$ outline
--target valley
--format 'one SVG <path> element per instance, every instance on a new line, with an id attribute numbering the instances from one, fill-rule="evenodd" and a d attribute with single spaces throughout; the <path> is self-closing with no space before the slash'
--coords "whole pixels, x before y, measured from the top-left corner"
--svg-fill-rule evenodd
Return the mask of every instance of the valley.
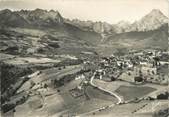
<path id="1" fill-rule="evenodd" d="M 87 117 L 101 116 L 108 117 L 166 117 L 169 115 L 168 110 L 168 101 L 169 89 L 168 84 L 169 80 L 168 69 L 169 62 L 168 45 L 168 17 L 164 16 L 159 10 L 155 9 L 138 21 L 131 23 L 120 22 L 117 24 L 110 24 L 103 22 L 98 22 L 74 20 L 70 20 L 64 17 L 57 11 L 52 10 L 48 11 L 42 9 L 28 10 L 12 11 L 8 9 L 0 10 L 0 49 L 1 107 L 1 111 L 2 117 L 28 117 L 32 116 L 51 117 L 76 117 L 74 116 Z"/>

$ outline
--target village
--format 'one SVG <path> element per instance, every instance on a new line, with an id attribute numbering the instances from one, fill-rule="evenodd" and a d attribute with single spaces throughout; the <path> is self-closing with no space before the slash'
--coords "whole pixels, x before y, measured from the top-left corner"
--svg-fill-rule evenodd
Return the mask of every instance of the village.
<path id="1" fill-rule="evenodd" d="M 57 96 L 51 100 L 57 100 L 61 96 L 65 100 L 68 107 L 74 103 L 80 104 L 82 109 L 76 111 L 72 110 L 71 115 L 94 115 L 109 109 L 123 105 L 137 103 L 137 105 L 145 101 L 158 100 L 168 100 L 168 61 L 169 57 L 168 55 L 168 51 L 148 50 L 141 51 L 132 51 L 127 54 L 121 55 L 113 55 L 106 57 L 100 57 L 88 58 L 91 60 L 84 59 L 68 60 L 61 62 L 53 64 L 51 68 L 44 70 L 39 70 L 29 75 L 20 78 L 20 82 L 8 89 L 8 93 L 1 96 L 2 101 L 4 101 L 3 108 L 4 112 L 7 112 L 14 108 L 15 111 L 20 112 L 17 108 L 24 105 L 26 101 L 31 102 L 31 108 L 37 109 L 44 108 L 44 104 L 49 102 L 46 100 L 52 96 L 57 95 Z M 93 99 L 101 99 L 99 98 L 109 101 L 105 104 L 102 102 L 98 102 Z M 100 104 L 97 106 L 91 105 L 90 108 L 86 108 L 89 104 L 89 102 Z M 134 110 L 130 113 L 135 113 L 138 111 Z M 81 103 L 82 99 L 84 102 L 82 107 Z M 12 96 L 14 91 L 16 94 Z M 68 115 L 66 113 L 60 115 Z M 68 99 L 71 102 L 67 103 Z M 145 105 L 149 104 L 149 101 Z M 28 101 L 31 99 L 33 101 Z"/>
<path id="2" fill-rule="evenodd" d="M 90 63 L 89 61 L 84 63 L 90 66 L 91 64 L 95 66 L 96 67 L 93 67 L 90 74 L 93 74 L 89 79 L 87 78 L 90 82 L 91 85 L 111 95 L 112 95 L 118 99 L 118 102 L 115 104 L 129 104 L 134 102 L 139 103 L 140 101 L 147 100 L 168 100 L 169 95 L 168 88 L 169 79 L 168 72 L 169 58 L 168 51 L 152 50 L 148 49 L 150 50 L 137 51 L 133 51 L 129 52 L 129 54 L 122 56 L 118 56 L 112 55 L 109 57 L 102 57 L 99 61 Z M 101 108 L 92 113 L 95 115 L 96 113 L 94 112 L 105 110 L 105 109 L 113 107 L 115 105 L 110 105 Z M 134 110 L 133 114 L 135 112 L 138 110 Z M 84 78 L 84 75 L 81 76 Z"/>
<path id="3" fill-rule="evenodd" d="M 118 56 L 112 55 L 109 57 L 103 57 L 96 61 L 96 59 L 94 62 L 86 61 L 84 63 L 86 67 L 87 68 L 91 68 L 92 70 L 91 69 L 92 73 L 94 69 L 96 69 L 96 73 L 95 78 L 98 79 L 102 80 L 107 81 L 124 80 L 137 83 L 141 83 L 145 82 L 154 83 L 167 85 L 168 83 L 167 79 L 168 75 L 168 66 L 169 62 L 168 61 L 169 57 L 167 51 L 159 51 L 151 50 L 153 51 L 148 50 L 147 51 L 143 51 L 131 52 L 127 55 L 122 56 Z M 123 75 L 128 75 L 128 77 L 127 77 Z"/>

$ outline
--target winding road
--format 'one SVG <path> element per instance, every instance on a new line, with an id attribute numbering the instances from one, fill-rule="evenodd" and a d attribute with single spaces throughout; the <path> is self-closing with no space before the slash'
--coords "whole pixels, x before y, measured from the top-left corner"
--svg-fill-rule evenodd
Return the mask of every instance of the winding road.
<path id="1" fill-rule="evenodd" d="M 96 72 L 94 72 L 94 73 L 90 80 L 90 84 L 95 87 L 96 87 L 101 90 L 110 94 L 111 95 L 115 96 L 118 100 L 117 104 L 119 104 L 123 102 L 122 98 L 115 93 L 110 91 L 98 86 L 93 83 L 94 77 L 95 79 Z"/>
<path id="2" fill-rule="evenodd" d="M 113 107 L 117 104 L 119 104 L 123 102 L 123 99 L 115 93 L 107 90 L 94 84 L 93 81 L 95 77 L 96 73 L 95 71 L 94 73 L 90 80 L 90 84 L 94 87 L 97 87 L 98 89 L 108 93 L 113 96 L 117 98 L 118 100 L 118 102 L 116 104 L 112 103 L 113 104 L 103 107 L 99 108 L 95 110 L 93 110 L 89 112 L 84 113 L 79 115 L 81 117 L 86 116 L 84 115 L 89 114 L 101 111 L 102 110 L 103 110 Z"/>

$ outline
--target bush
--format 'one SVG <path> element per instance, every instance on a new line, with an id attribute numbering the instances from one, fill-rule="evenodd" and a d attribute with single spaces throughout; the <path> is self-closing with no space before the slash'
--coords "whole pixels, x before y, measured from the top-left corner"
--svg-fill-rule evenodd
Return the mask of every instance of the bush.
<path id="1" fill-rule="evenodd" d="M 60 68 L 59 66 L 58 70 L 62 70 L 61 66 Z"/>
<path id="2" fill-rule="evenodd" d="M 15 104 L 11 103 L 13 104 L 6 104 L 2 105 L 2 107 L 1 108 L 3 113 L 5 113 L 15 108 Z"/>
<path id="3" fill-rule="evenodd" d="M 49 86 L 46 84 L 44 84 L 44 88 L 47 88 Z"/>
<path id="4" fill-rule="evenodd" d="M 132 73 L 128 72 L 128 75 L 131 76 L 131 74 Z"/>
<path id="5" fill-rule="evenodd" d="M 152 72 L 153 76 L 155 73 L 153 70 Z"/>
<path id="6" fill-rule="evenodd" d="M 157 99 L 163 99 L 161 100 L 165 99 L 169 99 L 169 93 L 167 92 L 157 95 Z"/>

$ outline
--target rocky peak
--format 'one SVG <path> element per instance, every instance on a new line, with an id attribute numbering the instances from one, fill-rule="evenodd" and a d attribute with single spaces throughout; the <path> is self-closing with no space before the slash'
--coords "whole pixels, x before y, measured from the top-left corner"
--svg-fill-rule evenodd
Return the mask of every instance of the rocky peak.
<path id="1" fill-rule="evenodd" d="M 23 26 L 27 25 L 27 21 L 16 12 L 12 12 L 12 11 L 8 9 L 3 9 L 5 10 L 0 11 L 0 25 L 9 26 L 15 26 L 13 27 L 19 26 Z"/>
<path id="2" fill-rule="evenodd" d="M 62 17 L 58 11 L 50 10 L 50 11 L 39 9 L 34 9 L 36 10 L 23 11 L 19 11 L 19 14 L 31 23 L 41 25 L 45 24 L 46 25 L 53 25 L 57 23 L 58 24 L 63 24 L 63 22 L 64 22 Z"/>
<path id="3" fill-rule="evenodd" d="M 153 9 L 149 14 L 145 15 L 142 19 L 135 22 L 131 25 L 131 31 L 143 31 L 154 30 L 169 22 L 168 16 L 167 18 L 161 11 L 157 9 Z"/>
<path id="4" fill-rule="evenodd" d="M 1 14 L 11 14 L 12 12 L 12 11 L 8 9 L 3 9 L 5 10 L 1 10 L 0 13 Z"/>

